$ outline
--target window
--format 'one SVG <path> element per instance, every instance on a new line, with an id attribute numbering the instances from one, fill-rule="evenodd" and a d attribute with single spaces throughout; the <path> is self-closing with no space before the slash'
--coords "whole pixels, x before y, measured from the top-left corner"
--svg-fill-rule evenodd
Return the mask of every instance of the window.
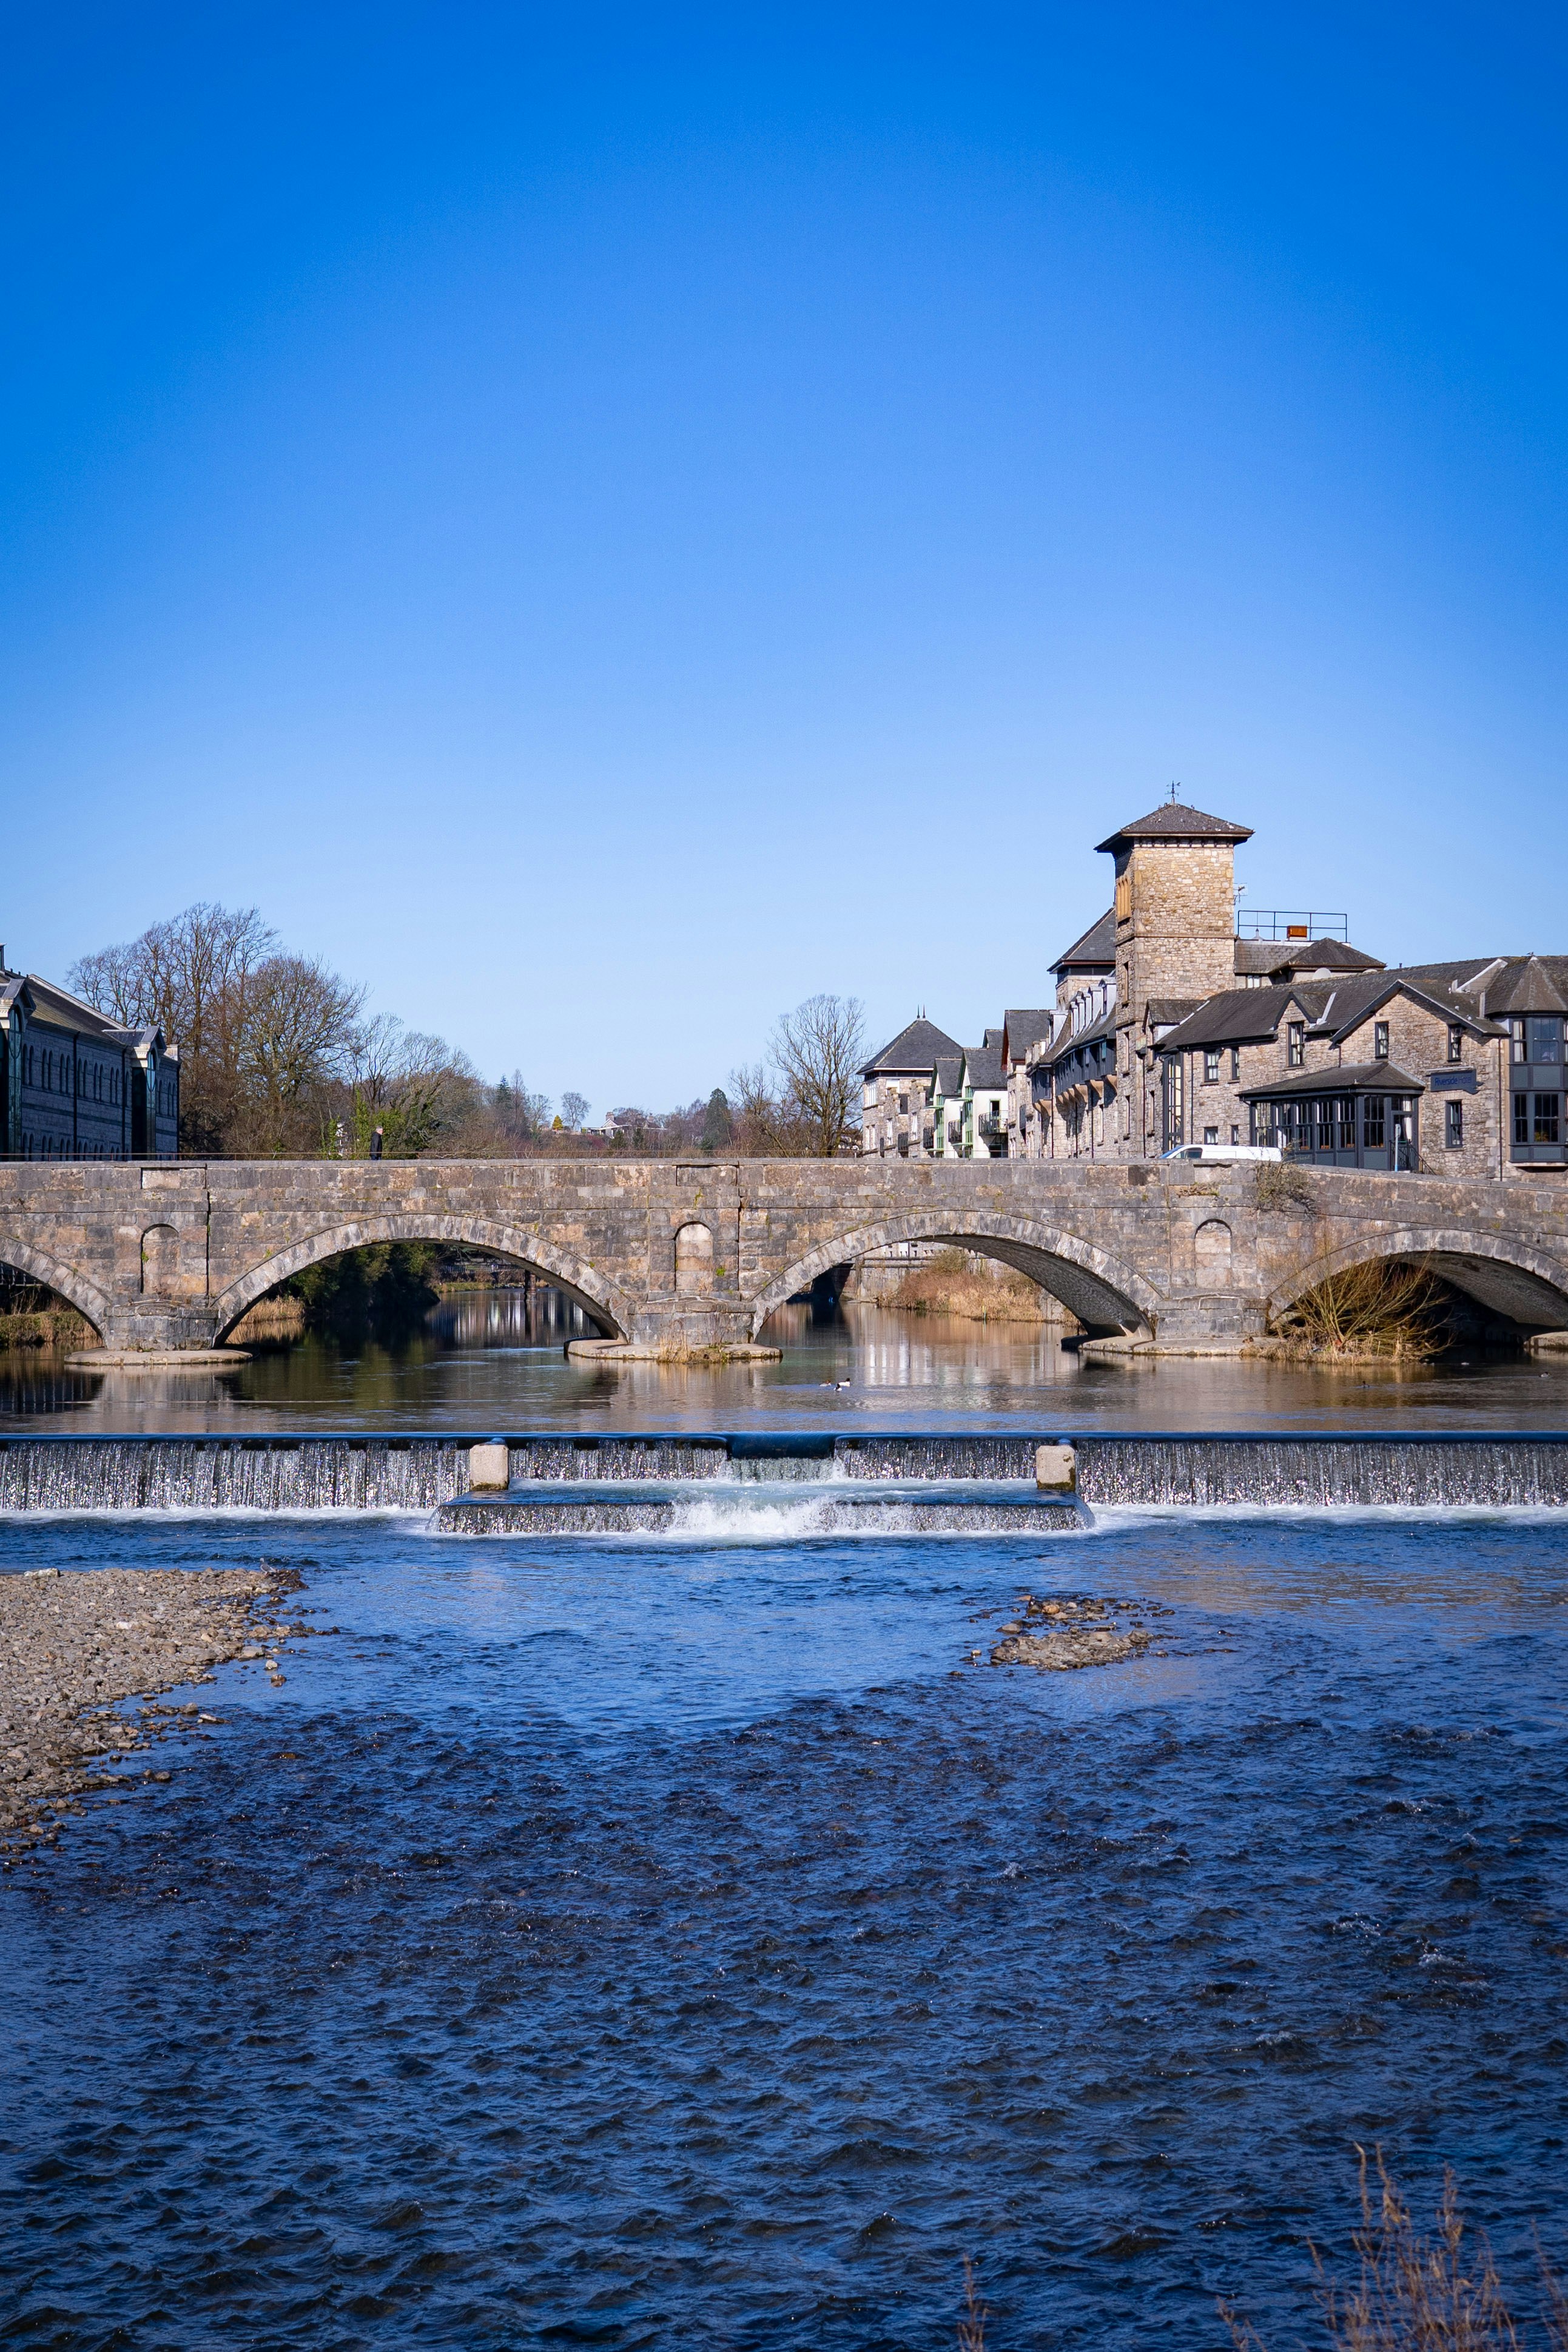
<path id="1" fill-rule="evenodd" d="M 1555 1146 L 1560 1141 L 1560 1097 L 1554 1093 L 1536 1093 L 1533 1097 L 1532 1140 L 1535 1144 Z"/>
<path id="2" fill-rule="evenodd" d="M 1522 1064 L 1528 1059 L 1525 1022 L 1522 1016 L 1512 1016 L 1510 1021 L 1510 1058 L 1513 1064 Z"/>
<path id="3" fill-rule="evenodd" d="M 1208 1084 L 1218 1083 L 1219 1078 L 1220 1055 L 1218 1049 L 1206 1051 L 1204 1056 L 1204 1083 Z M 1218 1140 L 1217 1137 L 1209 1139 Z"/>
<path id="4" fill-rule="evenodd" d="M 1218 1146 L 1220 1141 L 1218 1126 L 1205 1126 L 1203 1136 L 1203 1140 L 1205 1145 Z"/>
<path id="5" fill-rule="evenodd" d="M 1337 1134 L 1336 1150 L 1354 1152 L 1356 1143 L 1356 1098 L 1353 1097 L 1334 1098 L 1333 1106 Z"/>
<path id="6" fill-rule="evenodd" d="M 1363 1135 L 1364 1150 L 1381 1150 L 1385 1147 L 1385 1097 L 1375 1096 L 1364 1098 L 1363 1107 Z"/>
<path id="7" fill-rule="evenodd" d="M 1298 1021 L 1287 1024 L 1287 1055 L 1289 1066 L 1295 1068 L 1304 1066 L 1305 1024 Z"/>
<path id="8" fill-rule="evenodd" d="M 1528 1023 L 1530 1061 L 1536 1065 L 1559 1063 L 1563 1056 L 1563 1023 L 1559 1016 L 1530 1016 Z"/>
<path id="9" fill-rule="evenodd" d="M 1464 1117 L 1462 1102 L 1451 1098 L 1446 1104 L 1445 1144 L 1448 1149 L 1454 1150 L 1461 1149 L 1464 1141 Z"/>
<path id="10" fill-rule="evenodd" d="M 1513 1098 L 1513 1143 L 1517 1146 L 1527 1146 L 1531 1140 L 1530 1097 L 1524 1094 L 1514 1094 Z"/>
<path id="11" fill-rule="evenodd" d="M 1384 1062 L 1389 1058 L 1389 1024 L 1385 1020 L 1374 1024 L 1374 1058 Z"/>
<path id="12" fill-rule="evenodd" d="M 1241 1076 L 1240 1064 L 1240 1048 L 1233 1045 L 1230 1049 L 1229 1059 L 1229 1076 L 1232 1084 L 1239 1084 Z"/>
<path id="13" fill-rule="evenodd" d="M 1450 1024 L 1448 1032 L 1448 1061 L 1452 1065 L 1462 1063 L 1464 1030 L 1461 1024 Z"/>

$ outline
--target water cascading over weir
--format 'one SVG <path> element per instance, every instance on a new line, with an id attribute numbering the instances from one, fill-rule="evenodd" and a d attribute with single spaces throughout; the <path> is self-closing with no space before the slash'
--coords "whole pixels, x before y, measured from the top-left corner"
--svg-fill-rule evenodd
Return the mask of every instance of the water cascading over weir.
<path id="1" fill-rule="evenodd" d="M 105 1437 L 29 1436 L 0 1438 L 0 1512 L 404 1513 L 432 1516 L 443 1533 L 524 1536 L 642 1533 L 694 1528 L 693 1511 L 706 1512 L 702 1532 L 768 1532 L 756 1515 L 766 1507 L 794 1507 L 771 1530 L 780 1536 L 870 1534 L 1047 1535 L 1086 1526 L 1096 1508 L 1568 1508 L 1568 1433 L 1208 1433 L 1041 1431 L 1027 1433 L 657 1433 L 590 1436 L 562 1433 Z"/>

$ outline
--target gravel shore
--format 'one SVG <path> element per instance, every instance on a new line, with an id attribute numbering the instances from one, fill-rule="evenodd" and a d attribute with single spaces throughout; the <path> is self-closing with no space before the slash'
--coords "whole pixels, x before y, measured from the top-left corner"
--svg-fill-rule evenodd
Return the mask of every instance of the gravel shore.
<path id="1" fill-rule="evenodd" d="M 280 1622 L 279 1606 L 302 1582 L 295 1570 L 260 1570 L 45 1571 L 0 1576 L 0 1865 L 57 1835 L 59 1822 L 88 1792 L 132 1790 L 143 1780 L 167 1780 L 149 1766 L 136 1773 L 105 1774 L 104 1765 L 141 1759 L 162 1729 L 219 1720 L 192 1701 L 173 1709 L 150 1702 L 157 1692 L 213 1679 L 211 1668 L 237 1657 L 262 1660 L 275 1684 L 282 1683 L 282 1644 L 322 1628 Z M 120 1710 L 127 1698 L 148 1701 L 133 1713 Z"/>

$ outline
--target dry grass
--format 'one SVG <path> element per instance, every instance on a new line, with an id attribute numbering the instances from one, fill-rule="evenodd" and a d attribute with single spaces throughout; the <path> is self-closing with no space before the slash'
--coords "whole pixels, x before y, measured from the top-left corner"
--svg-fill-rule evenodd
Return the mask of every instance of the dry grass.
<path id="1" fill-rule="evenodd" d="M 254 1305 L 226 1336 L 230 1345 L 290 1341 L 303 1337 L 307 1327 L 306 1302 L 291 1294 L 265 1297 Z"/>
<path id="2" fill-rule="evenodd" d="M 1315 2250 L 1320 2280 L 1319 2301 L 1328 2344 L 1336 2352 L 1530 2352 L 1533 2345 L 1548 2352 L 1568 2352 L 1568 2301 L 1543 2261 L 1540 2266 L 1544 2320 L 1534 2330 L 1513 2315 L 1485 2235 L 1467 2235 L 1453 2176 L 1448 2173 L 1431 2231 L 1418 2230 L 1378 2150 L 1371 2162 L 1359 2149 L 1362 2221 L 1353 2239 L 1359 2267 L 1353 2285 L 1329 2281 Z M 1261 2337 L 1227 2305 L 1219 2306 L 1237 2352 L 1265 2352 Z"/>
<path id="3" fill-rule="evenodd" d="M 1301 1295 L 1281 1323 L 1281 1336 L 1301 1343 L 1303 1353 L 1428 1358 L 1441 1348 L 1445 1332 L 1444 1291 L 1424 1263 L 1382 1258 L 1348 1267 Z"/>
<path id="4" fill-rule="evenodd" d="M 912 1267 L 885 1302 L 888 1307 L 917 1314 L 944 1314 L 987 1321 L 1040 1323 L 1053 1318 L 1054 1301 L 1025 1276 L 1009 1268 L 993 1276 L 976 1271 L 963 1249 L 938 1250 L 925 1264 Z"/>
<path id="5" fill-rule="evenodd" d="M 959 2322 L 957 2337 L 958 2352 L 985 2352 L 985 2325 L 988 2313 L 978 2294 L 972 2262 L 966 2256 L 964 2262 L 966 2296 L 965 2312 Z"/>

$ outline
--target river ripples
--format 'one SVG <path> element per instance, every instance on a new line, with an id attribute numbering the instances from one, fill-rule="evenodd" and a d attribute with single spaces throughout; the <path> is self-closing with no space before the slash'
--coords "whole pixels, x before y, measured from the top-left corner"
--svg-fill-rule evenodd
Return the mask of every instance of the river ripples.
<path id="1" fill-rule="evenodd" d="M 333 1638 L 298 1647 L 276 1692 L 238 1666 L 219 1675 L 216 1732 L 164 1747 L 171 1784 L 96 1810 L 4 1885 L 7 2341 L 67 2347 L 603 2345 L 867 2347 L 951 2345 L 966 2253 L 977 2262 L 996 2347 L 1216 2346 L 1216 2296 L 1235 2295 L 1281 2346 L 1305 2332 L 1313 2284 L 1307 2240 L 1343 2246 L 1359 2143 L 1380 2142 L 1419 2197 L 1451 2162 L 1506 2260 L 1540 2230 L 1559 2256 L 1568 2030 L 1563 1780 L 1568 1530 L 1559 1519 L 1127 1515 L 1066 1541 L 854 1540 L 732 1545 L 442 1541 L 411 1521 L 31 1521 L 5 1530 L 5 1566 L 292 1562 Z M 1155 1650 L 1124 1666 L 1061 1676 L 972 1667 L 1025 1588 L 1160 1602 Z"/>

